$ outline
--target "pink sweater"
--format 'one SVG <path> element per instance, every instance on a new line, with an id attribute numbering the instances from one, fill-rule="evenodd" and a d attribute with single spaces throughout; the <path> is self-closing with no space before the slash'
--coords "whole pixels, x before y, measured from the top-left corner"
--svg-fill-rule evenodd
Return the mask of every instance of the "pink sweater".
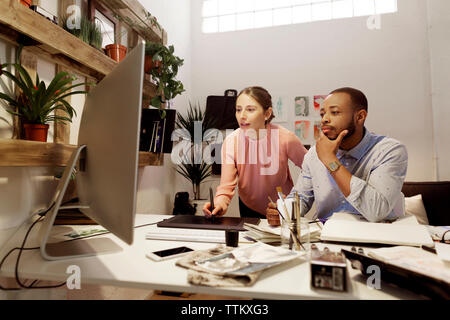
<path id="1" fill-rule="evenodd" d="M 246 136 L 243 130 L 238 129 L 225 138 L 222 149 L 221 181 L 216 191 L 215 204 L 223 203 L 227 208 L 234 194 L 236 185 L 238 185 L 240 198 L 246 206 L 264 215 L 267 207 L 269 194 L 274 201 L 278 198 L 276 187 L 281 186 L 284 194 L 288 195 L 293 186 L 288 164 L 288 158 L 301 168 L 304 156 L 307 151 L 295 134 L 280 126 L 269 123 L 267 127 L 267 134 L 259 140 L 253 140 Z"/>

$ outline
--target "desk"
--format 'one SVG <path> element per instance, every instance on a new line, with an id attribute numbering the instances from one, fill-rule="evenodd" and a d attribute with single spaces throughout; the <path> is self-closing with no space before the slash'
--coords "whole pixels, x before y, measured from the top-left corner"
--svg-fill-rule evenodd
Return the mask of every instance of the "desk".
<path id="1" fill-rule="evenodd" d="M 357 270 L 353 270 L 347 260 L 349 273 L 348 286 L 349 290 L 345 293 L 337 293 L 329 291 L 312 289 L 310 285 L 310 273 L 309 264 L 301 260 L 295 260 L 265 271 L 252 287 L 236 288 L 216 288 L 190 285 L 187 281 L 187 270 L 175 265 L 176 259 L 159 262 L 154 262 L 145 257 L 145 252 L 165 249 L 181 245 L 185 245 L 195 249 L 206 249 L 217 245 L 206 243 L 145 240 L 145 234 L 149 227 L 136 228 L 133 246 L 128 246 L 111 234 L 102 236 L 112 238 L 124 248 L 123 252 L 63 261 L 46 261 L 42 259 L 38 250 L 24 251 L 21 258 L 19 272 L 21 278 L 60 281 L 65 281 L 69 275 L 66 271 L 69 265 L 76 265 L 80 267 L 81 273 L 81 291 L 84 284 L 93 284 L 145 289 L 208 294 L 214 295 L 263 299 L 418 299 L 422 298 L 408 291 L 393 287 L 382 282 L 380 290 L 372 289 L 366 286 L 366 278 Z M 0 258 L 14 246 L 19 246 L 23 238 L 27 225 L 14 234 L 1 250 Z M 167 215 L 136 215 L 136 226 L 156 222 L 168 217 Z M 0 273 L 4 277 L 14 277 L 14 269 L 16 253 L 14 253 L 6 261 Z M 26 247 L 37 246 L 37 236 L 40 226 L 39 222 L 30 234 Z M 350 246 L 326 245 L 333 250 Z M 324 244 L 318 243 L 319 248 L 323 248 Z"/>

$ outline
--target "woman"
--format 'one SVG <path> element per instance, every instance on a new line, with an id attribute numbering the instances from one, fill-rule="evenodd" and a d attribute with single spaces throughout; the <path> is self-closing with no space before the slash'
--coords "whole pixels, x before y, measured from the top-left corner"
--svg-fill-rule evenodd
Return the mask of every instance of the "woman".
<path id="1" fill-rule="evenodd" d="M 273 118 L 271 96 L 268 91 L 261 87 L 249 87 L 239 93 L 236 103 L 236 119 L 241 127 L 226 137 L 222 147 L 222 171 L 220 184 L 217 188 L 216 195 L 214 199 L 214 210 L 210 212 L 211 204 L 207 203 L 203 206 L 203 211 L 206 217 L 220 216 L 226 213 L 231 200 L 234 195 L 236 185 L 238 185 L 239 195 L 239 207 L 241 217 L 253 217 L 264 218 L 269 196 L 275 201 L 278 197 L 276 188 L 281 187 L 284 194 L 288 194 L 293 186 L 288 164 L 288 158 L 299 167 L 301 167 L 306 150 L 299 139 L 291 132 L 284 128 L 270 123 Z"/>

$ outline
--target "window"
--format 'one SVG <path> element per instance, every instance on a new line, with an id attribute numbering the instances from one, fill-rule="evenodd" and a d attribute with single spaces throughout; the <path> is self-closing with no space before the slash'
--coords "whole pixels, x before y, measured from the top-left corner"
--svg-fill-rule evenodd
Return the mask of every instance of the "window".
<path id="1" fill-rule="evenodd" d="M 316 21 L 373 15 L 397 12 L 397 0 L 203 0 L 202 17 L 202 29 L 203 33 L 211 33 L 232 31 L 266 27 L 310 22 Z"/>

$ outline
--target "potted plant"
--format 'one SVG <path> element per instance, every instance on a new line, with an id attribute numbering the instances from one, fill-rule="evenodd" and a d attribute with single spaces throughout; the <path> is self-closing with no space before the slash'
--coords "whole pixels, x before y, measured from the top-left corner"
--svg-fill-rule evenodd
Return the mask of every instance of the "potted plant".
<path id="1" fill-rule="evenodd" d="M 117 62 L 118 62 L 122 61 L 125 57 L 127 52 L 127 47 L 123 45 L 115 43 L 114 44 L 110 44 L 105 46 L 105 52 L 109 57 Z"/>
<path id="2" fill-rule="evenodd" d="M 194 129 L 197 122 L 201 122 L 202 128 L 202 138 L 209 133 L 207 131 L 209 127 L 207 123 L 205 123 L 204 113 L 198 104 L 194 107 L 190 102 L 189 107 L 186 117 L 179 113 L 177 114 L 176 125 L 177 129 L 182 129 L 176 131 L 182 139 L 183 143 L 186 143 L 189 147 L 182 149 L 188 152 L 181 155 L 181 164 L 178 165 L 176 171 L 188 180 L 192 185 L 193 197 L 194 195 L 193 203 L 197 205 L 201 209 L 206 199 L 201 199 L 201 185 L 206 179 L 212 175 L 212 165 L 205 162 L 203 158 L 203 151 L 205 144 L 203 141 L 201 145 L 195 145 L 194 140 Z M 195 152 L 201 155 L 201 161 L 195 161 Z"/>
<path id="3" fill-rule="evenodd" d="M 152 62 L 148 72 L 150 72 L 152 79 L 156 82 L 157 88 L 155 97 L 152 98 L 150 105 L 160 109 L 166 102 L 171 100 L 181 93 L 185 91 L 182 82 L 176 79 L 178 73 L 179 67 L 183 65 L 184 60 L 174 55 L 174 48 L 172 45 L 168 47 L 160 43 L 150 42 L 146 42 L 146 56 L 151 57 Z"/>
<path id="4" fill-rule="evenodd" d="M 81 16 L 80 21 L 80 28 L 71 27 L 68 23 L 68 18 L 63 16 L 62 23 L 63 29 L 74 35 L 83 41 L 89 44 L 98 50 L 102 50 L 102 46 L 103 38 L 100 26 L 96 22 L 92 22 L 89 18 L 85 16 Z"/>
<path id="5" fill-rule="evenodd" d="M 59 72 L 47 87 L 44 81 L 40 80 L 38 74 L 36 74 L 36 80 L 33 82 L 28 72 L 24 69 L 20 63 L 6 63 L 0 65 L 0 75 L 4 75 L 15 83 L 19 89 L 17 96 L 11 96 L 0 92 L 0 99 L 4 100 L 9 104 L 5 111 L 17 116 L 22 120 L 23 128 L 25 132 L 25 139 L 39 141 L 47 141 L 47 135 L 49 126 L 48 122 L 60 122 L 71 121 L 76 111 L 65 99 L 70 95 L 87 93 L 87 91 L 70 91 L 74 88 L 85 84 L 83 83 L 72 85 L 71 84 L 76 78 L 70 75 L 66 72 Z M 13 66 L 18 74 L 18 77 L 5 69 L 9 66 Z M 62 110 L 66 115 L 55 115 L 54 110 Z M 21 47 L 19 47 L 16 61 L 20 61 Z"/>
<path id="6" fill-rule="evenodd" d="M 20 0 L 20 3 L 28 7 L 30 7 L 32 4 L 32 0 Z"/>

